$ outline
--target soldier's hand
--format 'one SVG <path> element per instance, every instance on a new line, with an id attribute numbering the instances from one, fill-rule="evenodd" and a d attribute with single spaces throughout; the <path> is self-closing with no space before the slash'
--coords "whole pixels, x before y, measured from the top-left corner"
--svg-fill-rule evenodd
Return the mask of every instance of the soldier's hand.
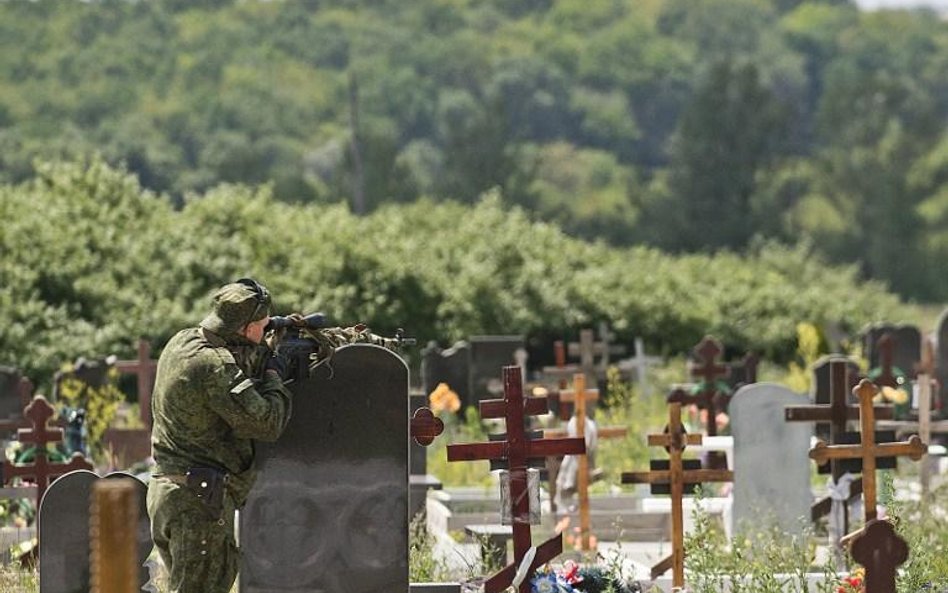
<path id="1" fill-rule="evenodd" d="M 268 372 L 273 372 L 277 374 L 281 380 L 287 380 L 288 366 L 284 357 L 278 354 L 274 353 L 267 361 L 265 369 Z"/>

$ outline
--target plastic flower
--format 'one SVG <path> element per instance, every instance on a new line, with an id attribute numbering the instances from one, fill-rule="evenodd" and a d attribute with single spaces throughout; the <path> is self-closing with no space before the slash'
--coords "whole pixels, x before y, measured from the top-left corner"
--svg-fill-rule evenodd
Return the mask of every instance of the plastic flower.
<path id="1" fill-rule="evenodd" d="M 865 591 L 864 584 L 864 570 L 862 567 L 858 567 L 847 577 L 843 578 L 842 584 L 837 587 L 836 593 L 862 593 Z"/>
<path id="2" fill-rule="evenodd" d="M 882 386 L 881 392 L 884 399 L 895 404 L 905 404 L 908 400 L 908 394 L 903 390 L 894 388 L 887 386 Z"/>
<path id="3" fill-rule="evenodd" d="M 429 395 L 429 401 L 432 411 L 436 414 L 446 411 L 452 412 L 457 412 L 460 408 L 460 400 L 457 394 L 445 383 L 439 383 L 435 389 Z"/>
<path id="4" fill-rule="evenodd" d="M 531 593 L 574 593 L 574 589 L 568 584 L 559 580 L 554 573 L 547 573 L 538 575 L 533 579 Z"/>

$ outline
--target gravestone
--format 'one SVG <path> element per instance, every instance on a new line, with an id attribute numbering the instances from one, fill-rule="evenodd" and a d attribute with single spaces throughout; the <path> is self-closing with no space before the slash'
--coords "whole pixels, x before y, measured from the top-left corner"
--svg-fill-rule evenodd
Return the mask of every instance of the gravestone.
<path id="1" fill-rule="evenodd" d="M 935 360 L 935 375 L 939 382 L 938 399 L 939 400 L 936 404 L 936 409 L 940 410 L 940 417 L 948 417 L 948 308 L 940 316 L 936 324 L 935 335 L 935 349 L 936 353 Z"/>
<path id="2" fill-rule="evenodd" d="M 293 414 L 284 434 L 274 443 L 258 443 L 256 465 L 260 475 L 240 516 L 240 537 L 242 550 L 240 588 L 242 593 L 282 592 L 371 593 L 402 593 L 408 591 L 408 399 L 408 370 L 403 360 L 388 350 L 374 345 L 356 344 L 337 349 L 330 368 L 320 366 L 312 376 L 289 386 L 294 393 Z"/>
<path id="3" fill-rule="evenodd" d="M 517 364 L 516 357 L 517 350 L 525 349 L 525 341 L 523 337 L 518 335 L 482 335 L 470 337 L 471 383 L 471 394 L 473 398 L 470 403 L 476 403 L 484 399 L 493 399 L 503 393 L 503 384 L 499 370 L 505 366 Z M 526 368 L 521 375 L 526 378 Z"/>
<path id="4" fill-rule="evenodd" d="M 422 361 L 421 368 L 423 393 L 427 396 L 441 383 L 447 384 L 458 396 L 461 402 L 462 408 L 472 404 L 476 400 L 472 400 L 471 373 L 471 347 L 467 342 L 461 341 L 455 343 L 451 348 L 442 349 L 432 340 L 422 352 Z"/>
<path id="5" fill-rule="evenodd" d="M 31 397 L 32 386 L 16 367 L 0 366 L 0 420 L 6 421 L 11 429 L 23 419 L 23 410 L 29 403 Z"/>
<path id="6" fill-rule="evenodd" d="M 731 428 L 734 438 L 734 460 L 733 529 L 738 530 L 745 526 L 758 528 L 765 522 L 780 528 L 782 532 L 801 535 L 810 515 L 811 494 L 809 461 L 804 453 L 809 450 L 812 425 L 802 423 L 788 423 L 784 421 L 784 406 L 809 404 L 808 398 L 783 386 L 770 383 L 757 383 L 740 388 L 732 399 L 730 405 Z"/>
<path id="7" fill-rule="evenodd" d="M 53 482 L 45 494 L 39 510 L 40 518 L 39 557 L 40 593 L 74 593 L 90 591 L 90 546 L 89 527 L 91 512 L 90 502 L 93 486 L 100 478 L 93 471 L 77 470 L 62 476 Z M 138 546 L 139 588 L 149 581 L 149 571 L 144 565 L 153 547 L 146 507 L 146 485 L 130 474 L 112 473 L 103 479 L 127 478 L 133 480 L 138 490 L 139 519 L 137 524 L 129 527 L 135 530 Z"/>
<path id="8" fill-rule="evenodd" d="M 869 362 L 869 368 L 874 369 L 882 366 L 882 358 L 879 349 L 879 340 L 888 333 L 893 339 L 892 364 L 904 373 L 907 378 L 915 377 L 915 370 L 921 359 L 921 332 L 916 326 L 910 325 L 877 324 L 869 326 L 863 330 L 863 347 Z"/>

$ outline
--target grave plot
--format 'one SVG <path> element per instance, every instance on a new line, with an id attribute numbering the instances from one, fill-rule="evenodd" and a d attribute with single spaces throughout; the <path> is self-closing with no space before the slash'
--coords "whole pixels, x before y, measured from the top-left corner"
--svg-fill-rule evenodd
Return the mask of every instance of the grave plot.
<path id="1" fill-rule="evenodd" d="M 281 591 L 331 591 L 335 593 L 400 593 L 408 590 L 409 470 L 409 440 L 412 435 L 420 445 L 428 443 L 441 431 L 440 421 L 422 406 L 409 421 L 408 370 L 403 360 L 387 349 L 362 343 L 337 348 L 330 365 L 319 366 L 314 374 L 292 384 L 294 408 L 290 422 L 278 442 L 258 444 L 256 464 L 260 476 L 240 516 L 240 541 L 243 549 L 240 584 L 242 593 Z"/>
<path id="2" fill-rule="evenodd" d="M 701 482 L 733 481 L 733 471 L 718 469 L 702 469 L 691 460 L 682 460 L 682 453 L 687 445 L 699 445 L 703 435 L 686 433 L 681 423 L 681 403 L 671 402 L 669 408 L 669 422 L 663 434 L 648 434 L 648 446 L 660 446 L 665 448 L 669 456 L 668 460 L 651 460 L 649 472 L 631 472 L 622 474 L 622 483 L 651 483 L 653 494 L 671 494 L 671 536 L 672 554 L 653 566 L 651 574 L 653 580 L 670 569 L 673 575 L 672 587 L 684 587 L 684 556 L 682 497 L 687 493 L 692 495 Z"/>
<path id="3" fill-rule="evenodd" d="M 891 593 L 895 588 L 895 570 L 907 559 L 909 550 L 904 540 L 896 534 L 890 523 L 878 520 L 876 498 L 877 493 L 876 480 L 877 459 L 907 456 L 917 461 L 925 454 L 927 447 L 917 435 L 904 442 L 877 443 L 875 437 L 875 421 L 873 399 L 878 391 L 877 387 L 864 378 L 854 390 L 860 402 L 859 414 L 861 437 L 859 445 L 828 445 L 820 440 L 809 453 L 809 457 L 821 465 L 832 459 L 862 459 L 864 514 L 865 523 L 861 529 L 847 535 L 841 540 L 844 545 L 849 545 L 853 559 L 866 568 L 866 593 Z"/>
<path id="4" fill-rule="evenodd" d="M 525 420 L 527 416 L 545 413 L 548 405 L 545 398 L 523 397 L 523 385 L 519 366 L 508 366 L 503 369 L 504 400 L 482 400 L 480 407 L 482 418 L 505 418 L 507 433 L 488 443 L 456 444 L 448 445 L 448 461 L 488 460 L 504 463 L 507 473 L 507 498 L 502 497 L 503 513 L 512 528 L 514 551 L 514 561 L 484 583 L 484 593 L 499 593 L 512 586 L 520 593 L 529 593 L 531 589 L 530 578 L 537 569 L 557 556 L 562 550 L 562 540 L 559 534 L 536 546 L 532 543 L 531 524 L 540 522 L 538 480 L 533 480 L 533 489 L 528 484 L 528 472 L 530 460 L 540 460 L 552 454 L 580 454 L 585 452 L 585 442 L 579 438 L 549 439 L 536 438 L 525 430 Z"/>

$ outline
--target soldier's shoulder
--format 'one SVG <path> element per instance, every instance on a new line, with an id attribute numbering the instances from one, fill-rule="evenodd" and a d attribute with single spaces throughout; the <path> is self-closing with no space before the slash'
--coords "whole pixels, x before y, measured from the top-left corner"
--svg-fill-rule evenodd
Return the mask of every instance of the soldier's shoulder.
<path id="1" fill-rule="evenodd" d="M 168 354 L 179 360 L 179 364 L 183 364 L 196 371 L 202 370 L 211 371 L 230 365 L 236 364 L 233 354 L 225 347 L 212 341 L 208 340 L 201 328 L 190 328 L 181 331 L 172 338 L 168 345 Z"/>

